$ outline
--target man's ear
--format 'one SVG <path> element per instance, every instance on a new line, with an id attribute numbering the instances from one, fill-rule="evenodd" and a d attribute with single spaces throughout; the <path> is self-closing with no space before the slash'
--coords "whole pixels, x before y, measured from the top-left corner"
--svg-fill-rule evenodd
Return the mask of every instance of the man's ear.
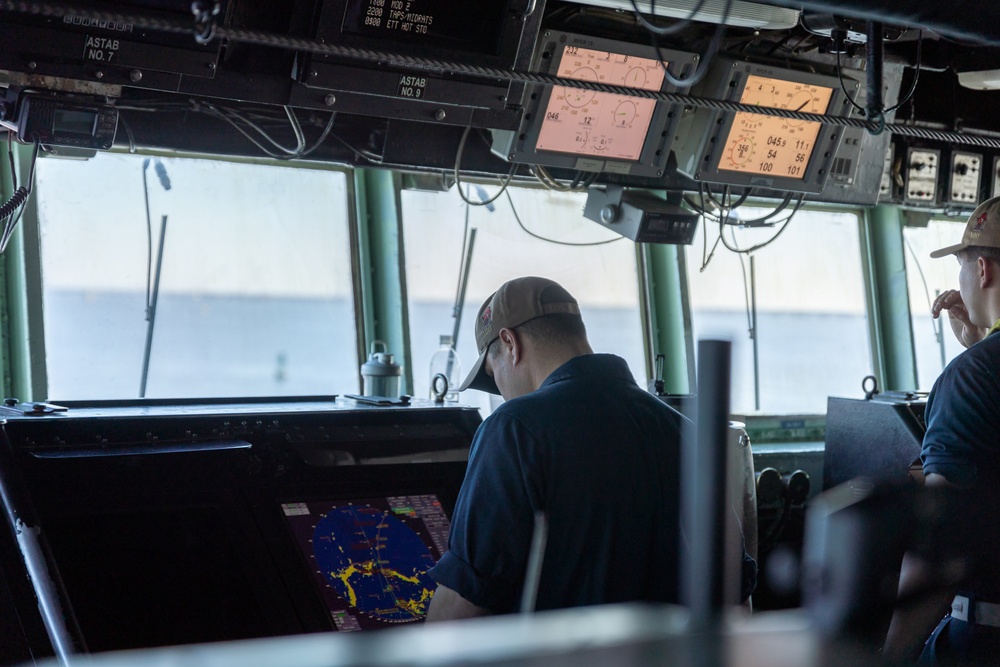
<path id="1" fill-rule="evenodd" d="M 501 343 L 507 347 L 511 355 L 512 364 L 515 365 L 522 360 L 524 351 L 523 346 L 523 341 L 514 329 L 510 328 L 502 328 L 499 335 Z"/>
<path id="2" fill-rule="evenodd" d="M 990 260 L 980 256 L 977 260 L 977 266 L 980 277 L 980 287 L 985 288 L 996 283 L 998 275 L 997 272 L 997 266 Z"/>

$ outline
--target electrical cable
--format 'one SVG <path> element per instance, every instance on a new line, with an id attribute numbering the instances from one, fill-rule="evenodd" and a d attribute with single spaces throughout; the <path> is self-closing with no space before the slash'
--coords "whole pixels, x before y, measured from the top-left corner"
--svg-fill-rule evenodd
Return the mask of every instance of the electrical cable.
<path id="1" fill-rule="evenodd" d="M 716 199 L 710 185 L 706 183 L 702 183 L 701 188 L 708 200 L 715 205 L 717 209 L 722 209 L 726 207 L 720 200 Z M 729 186 L 724 186 L 724 192 L 728 189 Z"/>
<path id="2" fill-rule="evenodd" d="M 787 217 L 779 223 L 773 223 L 782 225 L 774 235 L 768 240 L 746 249 L 740 249 L 736 247 L 730 246 L 723 236 L 724 223 L 720 218 L 720 238 L 723 246 L 732 252 L 744 254 L 749 254 L 761 249 L 769 245 L 779 238 L 787 228 L 792 219 L 800 209 L 804 202 L 804 193 L 799 198 L 794 208 Z"/>
<path id="3" fill-rule="evenodd" d="M 307 148 L 305 135 L 301 123 L 290 106 L 283 107 L 296 140 L 296 147 L 291 149 L 278 143 L 261 125 L 251 119 L 249 115 L 228 107 L 224 107 L 210 103 L 191 100 L 191 110 L 204 113 L 227 122 L 264 153 L 270 157 L 283 160 L 296 159 L 309 155 L 322 145 L 331 132 L 337 113 L 332 113 L 319 137 L 311 146 Z M 248 132 L 240 123 L 256 133 L 281 152 L 277 153 L 264 145 Z M 356 154 L 364 154 L 349 146 Z M 371 160 L 368 155 L 363 156 Z"/>
<path id="4" fill-rule="evenodd" d="M 707 222 L 711 215 L 707 212 L 704 201 L 705 193 L 705 187 L 703 183 L 703 187 L 699 188 L 700 210 L 703 217 L 702 225 L 703 233 L 703 242 L 702 263 L 699 272 L 704 272 L 707 268 L 715 253 L 719 244 L 719 239 L 713 244 L 712 249 L 706 256 L 707 248 Z M 721 221 L 721 214 L 719 218 Z"/>
<path id="5" fill-rule="evenodd" d="M 505 188 L 506 195 L 511 207 L 512 212 L 516 221 L 519 226 L 525 233 L 534 238 L 539 240 L 557 245 L 573 247 L 580 247 L 599 246 L 623 240 L 626 237 L 620 236 L 602 241 L 592 242 L 566 242 L 548 238 L 542 236 L 529 230 L 523 223 L 519 216 L 509 191 Z"/>
<path id="6" fill-rule="evenodd" d="M 13 151 L 13 144 L 15 135 L 15 131 L 7 131 L 7 154 L 10 171 L 12 192 L 18 189 L 15 161 Z"/>
<path id="7" fill-rule="evenodd" d="M 129 150 L 130 154 L 136 154 L 136 143 L 130 126 L 123 115 L 119 114 L 119 121 L 124 129 L 128 140 Z"/>
<path id="8" fill-rule="evenodd" d="M 337 135 L 331 135 L 338 141 L 354 153 L 355 155 L 363 158 L 374 164 L 384 165 L 383 157 L 371 151 L 356 148 L 341 137 Z"/>
<path id="9" fill-rule="evenodd" d="M 700 186 L 700 193 L 702 197 L 707 196 L 720 212 L 716 213 L 701 207 L 693 202 L 686 200 L 697 211 L 709 217 L 714 221 L 718 221 L 723 211 L 736 209 L 745 203 L 753 189 L 748 188 L 735 202 L 725 203 L 731 196 L 730 186 L 725 186 L 722 194 L 723 200 L 716 199 L 710 185 L 704 182 Z M 777 207 L 769 213 L 757 218 L 741 220 L 737 223 L 730 223 L 728 213 L 726 216 L 727 224 L 737 224 L 741 226 L 760 226 L 780 214 L 788 205 L 792 198 L 793 194 L 788 192 Z"/>
<path id="10" fill-rule="evenodd" d="M 4 220 L 14 214 L 27 200 L 29 193 L 26 188 L 22 188 L 17 189 L 7 202 L 0 206 L 0 221 Z"/>
<path id="11" fill-rule="evenodd" d="M 300 155 L 305 148 L 305 137 L 298 119 L 293 110 L 292 107 L 285 105 L 284 108 L 289 119 L 297 142 L 297 146 L 295 150 L 288 153 L 291 155 Z"/>
<path id="12" fill-rule="evenodd" d="M 336 118 L 336 112 L 331 112 L 330 118 L 319 137 L 310 148 L 304 150 L 298 157 L 301 158 L 310 154 L 320 147 L 324 142 L 330 133 L 334 125 L 334 122 Z"/>
<path id="13" fill-rule="evenodd" d="M 464 148 L 469 134 L 471 130 L 471 126 L 466 126 L 459 143 L 456 153 L 454 172 L 458 193 L 465 203 L 474 206 L 485 206 L 494 202 L 504 193 L 512 180 L 517 167 L 516 163 L 511 165 L 510 171 L 505 178 L 501 178 L 501 189 L 493 196 L 487 200 L 479 202 L 475 202 L 468 198 L 462 190 L 462 184 L 460 171 L 461 159 L 464 152 Z"/>
<path id="14" fill-rule="evenodd" d="M 856 110 L 864 114 L 866 113 L 866 109 L 860 106 L 847 90 L 842 74 L 841 49 L 835 46 L 836 56 L 837 73 L 841 88 L 846 98 Z"/>
<path id="15" fill-rule="evenodd" d="M 744 289 L 745 304 L 749 334 L 751 339 L 755 338 L 756 332 L 753 323 L 751 299 L 751 292 L 744 258 L 742 253 L 737 253 L 741 268 L 741 276 Z M 738 247 L 735 231 L 731 226 L 730 231 L 732 238 L 733 247 Z M 731 207 L 736 209 L 736 206 Z"/>
<path id="16" fill-rule="evenodd" d="M 905 234 L 904 233 L 903 238 L 905 246 L 913 258 L 913 262 L 917 269 L 919 277 L 922 283 L 928 307 L 928 311 L 932 310 L 933 305 L 928 284 L 921 264 L 913 248 Z M 930 321 L 936 342 L 940 345 L 943 334 L 943 319 L 939 317 L 937 320 L 932 317 Z"/>
<path id="17" fill-rule="evenodd" d="M 792 194 L 788 193 L 777 207 L 769 213 L 763 216 L 757 218 L 742 220 L 740 224 L 743 226 L 763 226 L 768 224 L 768 222 L 786 209 L 792 198 Z"/>
<path id="18" fill-rule="evenodd" d="M 659 36 L 663 36 L 676 33 L 688 25 L 693 22 L 694 18 L 704 5 L 707 0 L 699 0 L 687 16 L 676 23 L 669 26 L 663 27 L 657 26 L 646 20 L 642 15 L 638 5 L 637 0 L 630 0 L 635 18 L 646 30 Z M 656 0 L 650 0 L 650 15 L 656 18 L 655 8 Z"/>
<path id="19" fill-rule="evenodd" d="M 3 230 L 0 236 L 0 253 L 4 252 L 15 229 L 23 214 L 25 207 L 33 188 L 37 160 L 40 147 L 40 142 L 35 138 L 31 160 L 29 174 L 26 185 L 18 187 L 12 146 L 13 138 L 13 133 L 8 131 L 8 156 L 11 166 L 12 180 L 14 187 L 14 193 L 7 201 L 0 206 L 0 222 L 4 222 Z"/>
<path id="20" fill-rule="evenodd" d="M 550 175 L 546 168 L 540 165 L 533 165 L 530 170 L 535 176 L 538 181 L 547 189 L 555 191 L 566 192 L 571 191 L 571 187 L 560 183 Z"/>
<path id="21" fill-rule="evenodd" d="M 731 186 L 727 185 L 723 188 L 722 200 L 716 199 L 715 194 L 711 189 L 710 185 L 706 183 L 701 183 L 699 187 L 699 192 L 702 203 L 706 196 L 719 212 L 717 213 L 692 201 L 686 197 L 685 200 L 692 208 L 715 221 L 717 221 L 722 211 L 736 209 L 744 204 L 752 192 L 752 188 L 746 188 L 736 201 L 732 203 L 731 196 Z M 750 222 L 759 222 L 756 220 Z"/>
<path id="22" fill-rule="evenodd" d="M 896 104 L 889 108 L 885 109 L 883 113 L 889 113 L 894 111 L 910 100 L 914 93 L 919 79 L 920 71 L 920 67 L 922 59 L 922 30 L 918 30 L 917 47 L 916 59 L 915 64 L 914 77 L 909 90 L 905 96 Z"/>
<path id="23" fill-rule="evenodd" d="M 277 159 L 287 159 L 289 155 L 285 154 L 276 153 L 265 146 L 252 136 L 231 117 L 210 103 L 202 103 L 195 107 L 195 111 L 203 112 L 228 123 L 254 145 L 268 156 Z M 267 138 L 272 144 L 275 143 L 264 131 L 250 121 L 245 121 L 251 127 Z M 242 118 L 238 113 L 234 115 L 242 120 Z"/>
<path id="24" fill-rule="evenodd" d="M 913 96 L 919 78 L 922 55 L 922 29 L 918 33 L 914 78 L 906 95 L 891 107 L 882 109 L 877 116 L 880 120 L 879 126 L 874 133 L 878 134 L 885 129 L 885 115 L 898 109 Z M 835 38 L 836 64 L 837 73 L 841 88 L 846 98 L 856 110 L 867 116 L 867 110 L 859 105 L 853 97 L 848 93 L 842 73 L 841 48 L 836 42 L 842 42 L 842 36 L 838 32 Z"/>
<path id="25" fill-rule="evenodd" d="M 541 165 L 531 165 L 530 170 L 535 176 L 538 181 L 547 189 L 562 192 L 577 192 L 586 191 L 593 183 L 599 174 L 598 172 L 586 172 L 581 170 L 577 170 L 569 185 L 560 182 L 550 174 L 547 168 Z"/>
<path id="26" fill-rule="evenodd" d="M 703 221 L 703 241 L 702 264 L 699 270 L 700 273 L 704 272 L 713 258 L 719 244 L 719 239 L 717 238 L 710 252 L 708 252 L 706 258 L 707 244 L 707 221 Z"/>
<path id="27" fill-rule="evenodd" d="M 220 107 L 208 102 L 196 103 L 196 111 L 198 106 L 208 109 L 211 115 L 227 122 L 242 134 L 257 147 L 271 157 L 278 159 L 290 159 L 296 157 L 297 152 L 303 149 L 303 145 L 299 140 L 299 132 L 294 129 L 298 121 L 292 120 L 294 116 L 289 113 L 289 119 L 296 134 L 297 149 L 289 149 L 275 141 L 265 130 L 238 111 L 225 107 Z M 257 133 L 281 152 L 277 153 L 269 149 L 254 138 L 237 121 L 241 122 Z"/>
<path id="28" fill-rule="evenodd" d="M 222 107 L 190 98 L 186 103 L 151 101 L 143 105 L 125 104 L 115 105 L 119 110 L 152 113 L 175 112 L 179 113 L 192 112 L 200 113 L 234 124 L 234 120 L 226 115 L 223 110 L 237 114 L 241 121 L 252 123 L 254 131 L 266 136 L 267 132 L 258 122 L 278 123 L 277 117 L 248 112 L 242 113 L 228 107 Z M 383 157 L 365 149 L 359 149 L 335 134 L 331 134 L 336 117 L 336 112 L 332 112 L 318 139 L 309 147 L 294 155 L 279 154 L 272 151 L 241 129 L 237 127 L 246 138 L 269 157 L 280 160 L 295 159 L 307 156 L 317 149 L 331 136 L 346 147 L 357 157 L 379 165 L 383 164 Z M 125 127 L 131 139 L 131 131 L 126 123 Z M 119 118 L 124 121 L 124 116 Z"/>
<path id="29" fill-rule="evenodd" d="M 738 208 L 744 204 L 748 198 L 751 192 L 751 188 L 746 188 L 740 197 L 736 201 L 735 203 L 731 203 L 730 208 L 734 209 Z"/>
<path id="30" fill-rule="evenodd" d="M 711 213 L 706 211 L 702 209 L 700 204 L 689 197 L 690 196 L 685 195 L 683 197 L 683 202 L 689 206 L 693 210 L 698 213 L 705 215 L 710 215 Z"/>
<path id="31" fill-rule="evenodd" d="M 700 58 L 699 63 L 695 70 L 687 79 L 681 80 L 670 74 L 667 62 L 664 58 L 657 37 L 657 33 L 649 32 L 652 44 L 656 50 L 658 59 L 663 68 L 664 80 L 670 85 L 680 88 L 685 88 L 693 86 L 701 80 L 707 73 L 711 64 L 721 45 L 723 36 L 725 33 L 726 25 L 734 0 L 727 0 L 719 23 L 705 52 Z"/>

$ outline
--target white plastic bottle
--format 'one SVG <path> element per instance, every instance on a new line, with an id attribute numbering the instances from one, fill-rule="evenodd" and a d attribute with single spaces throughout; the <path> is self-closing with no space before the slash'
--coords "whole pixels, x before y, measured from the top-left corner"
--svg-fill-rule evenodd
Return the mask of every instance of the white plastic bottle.
<path id="1" fill-rule="evenodd" d="M 440 335 L 440 348 L 431 356 L 429 377 L 430 381 L 430 398 L 434 400 L 436 389 L 440 391 L 440 384 L 435 385 L 435 378 L 439 373 L 447 379 L 448 387 L 444 398 L 445 402 L 458 402 L 458 388 L 462 380 L 461 373 L 461 364 L 458 356 L 452 345 L 452 337 L 448 335 Z"/>

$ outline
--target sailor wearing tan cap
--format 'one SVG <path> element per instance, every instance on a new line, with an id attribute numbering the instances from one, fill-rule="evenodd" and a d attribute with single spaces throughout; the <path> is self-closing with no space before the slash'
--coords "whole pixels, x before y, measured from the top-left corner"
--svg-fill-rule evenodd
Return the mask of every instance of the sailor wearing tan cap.
<path id="1" fill-rule="evenodd" d="M 467 473 L 454 510 L 448 551 L 429 573 L 439 583 L 426 619 L 430 621 L 516 611 L 522 598 L 536 512 L 544 512 L 549 527 L 535 606 L 537 610 L 627 601 L 678 602 L 680 419 L 675 412 L 636 384 L 623 358 L 592 352 L 577 301 L 561 286 L 548 279 L 527 276 L 504 283 L 481 307 L 474 326 L 479 357 L 461 388 L 471 388 L 502 395 L 506 400 L 481 424 L 472 445 Z M 744 598 L 748 596 L 755 580 L 755 564 L 748 560 Z"/>
<path id="2" fill-rule="evenodd" d="M 959 289 L 943 292 L 931 306 L 934 318 L 947 310 L 950 324 L 958 340 L 967 348 L 948 365 L 932 387 L 925 410 L 926 431 L 920 452 L 927 486 L 957 486 L 971 491 L 982 519 L 971 537 L 975 553 L 964 553 L 966 571 L 959 582 L 944 580 L 940 568 L 934 577 L 925 561 L 909 553 L 904 559 L 900 580 L 900 598 L 911 601 L 897 609 L 888 633 L 884 655 L 894 663 L 916 659 L 924 645 L 919 664 L 1000 664 L 1000 544 L 995 517 L 987 508 L 996 505 L 1000 486 L 1000 335 L 995 335 L 1000 327 L 1000 196 L 982 203 L 970 216 L 960 243 L 930 253 L 935 258 L 955 255 L 959 264 Z M 929 592 L 913 602 L 917 591 Z"/>

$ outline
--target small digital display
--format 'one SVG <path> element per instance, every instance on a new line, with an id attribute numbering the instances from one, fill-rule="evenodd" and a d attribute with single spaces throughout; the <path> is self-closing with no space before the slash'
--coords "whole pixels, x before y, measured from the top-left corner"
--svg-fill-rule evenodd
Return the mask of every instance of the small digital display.
<path id="1" fill-rule="evenodd" d="M 498 55 L 507 0 L 491 0 L 487 2 L 454 2 L 450 0 L 347 0 L 342 27 L 344 33 L 391 40 L 411 44 L 424 44 L 430 49 L 442 49 Z M 369 48 L 379 48 L 370 43 Z"/>
<path id="2" fill-rule="evenodd" d="M 623 160 L 639 160 L 656 106 L 656 100 L 562 86 L 553 86 L 535 148 L 540 151 L 550 151 Z M 659 90 L 664 80 L 664 64 L 658 60 L 573 46 L 565 46 L 558 65 L 558 77 L 647 90 Z"/>
<path id="3" fill-rule="evenodd" d="M 339 631 L 359 631 L 423 621 L 437 584 L 426 573 L 440 558 L 446 549 L 450 523 L 436 494 L 330 501 L 285 502 L 281 508 L 329 611 L 334 628 Z"/>
<path id="4" fill-rule="evenodd" d="M 57 108 L 54 112 L 53 119 L 52 130 L 54 134 L 70 134 L 79 135 L 90 137 L 94 135 L 98 116 L 96 112 L 86 111 L 61 109 Z"/>
<path id="5" fill-rule="evenodd" d="M 731 171 L 775 177 L 798 179 L 804 178 L 822 123 L 742 112 L 737 112 L 723 148 L 718 170 Z M 746 104 L 826 115 L 833 92 L 833 88 L 754 75 L 749 75 L 739 102 Z"/>

